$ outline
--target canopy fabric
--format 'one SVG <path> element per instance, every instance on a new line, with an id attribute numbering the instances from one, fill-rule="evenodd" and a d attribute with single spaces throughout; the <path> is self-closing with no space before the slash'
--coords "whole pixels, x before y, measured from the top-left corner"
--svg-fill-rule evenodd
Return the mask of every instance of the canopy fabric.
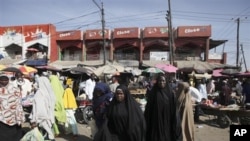
<path id="1" fill-rule="evenodd" d="M 177 73 L 175 72 L 179 69 L 178 68 L 170 64 L 157 64 L 154 66 L 166 72 L 167 73 Z"/>
<path id="2" fill-rule="evenodd" d="M 37 69 L 29 66 L 21 65 L 12 65 L 10 66 L 9 66 L 1 70 L 1 71 L 10 72 L 17 73 L 21 73 L 28 76 L 32 74 L 32 73 L 36 73 L 37 71 Z"/>
<path id="3" fill-rule="evenodd" d="M 221 74 L 231 75 L 235 75 L 240 73 L 241 72 L 237 69 L 223 69 L 221 72 Z"/>
<path id="4" fill-rule="evenodd" d="M 124 72 L 125 69 L 124 66 L 112 64 L 109 64 L 102 66 L 93 71 L 95 75 L 100 76 L 104 74 L 114 74 L 118 72 Z"/>
<path id="5" fill-rule="evenodd" d="M 201 61 L 176 61 L 176 66 L 177 66 L 179 70 L 183 70 L 188 69 L 195 71 L 198 73 L 203 73 L 211 71 L 214 69 L 212 65 L 210 63 Z"/>
<path id="6" fill-rule="evenodd" d="M 90 60 L 92 61 L 88 60 L 90 61 L 84 61 L 78 64 L 78 66 L 91 66 L 96 67 L 94 66 L 99 66 L 103 65 L 103 60 Z"/>
<path id="7" fill-rule="evenodd" d="M 250 77 L 250 72 L 248 70 L 247 72 L 243 72 L 236 74 L 236 76 L 241 77 Z"/>
<path id="8" fill-rule="evenodd" d="M 83 63 L 80 61 L 64 61 L 59 60 L 49 63 L 49 65 L 55 67 L 59 69 L 66 69 L 74 67 L 77 67 L 78 64 Z"/>
<path id="9" fill-rule="evenodd" d="M 148 67 L 155 67 L 155 65 L 160 64 L 170 64 L 169 61 L 155 60 L 143 60 L 143 64 L 141 65 Z"/>
<path id="10" fill-rule="evenodd" d="M 190 77 L 195 77 L 196 79 L 200 79 L 204 78 L 209 79 L 213 76 L 212 75 L 207 73 L 199 74 L 198 74 L 193 71 L 193 72 L 187 75 Z"/>
<path id="11" fill-rule="evenodd" d="M 60 71 L 61 69 L 48 65 L 43 65 L 45 66 L 37 66 L 34 68 L 46 70 L 56 71 Z"/>
<path id="12" fill-rule="evenodd" d="M 8 66 L 0 64 L 0 70 L 2 70 L 6 68 Z"/>
<path id="13" fill-rule="evenodd" d="M 116 60 L 118 61 L 114 61 L 113 64 L 119 64 L 123 66 L 132 67 L 138 67 L 139 65 L 139 61 L 137 60 Z"/>
<path id="14" fill-rule="evenodd" d="M 231 65 L 225 64 L 216 63 L 212 63 L 201 61 L 175 61 L 175 67 L 176 65 L 179 70 L 186 70 L 184 69 L 194 71 L 198 73 L 202 73 L 211 72 L 215 69 L 234 68 L 236 67 Z"/>
<path id="15" fill-rule="evenodd" d="M 222 74 L 220 73 L 224 70 L 222 69 L 215 69 L 214 71 L 213 69 L 212 77 L 230 77 L 227 75 Z"/>
<path id="16" fill-rule="evenodd" d="M 160 69 L 155 67 L 150 67 L 146 69 L 141 72 L 152 73 L 163 73 L 165 72 Z"/>
<path id="17" fill-rule="evenodd" d="M 9 65 L 22 63 L 26 61 L 27 60 L 17 59 L 10 59 L 4 58 L 0 60 L 0 64 L 5 65 Z"/>
<path id="18" fill-rule="evenodd" d="M 75 74 L 79 73 L 77 74 L 85 73 L 89 75 L 93 73 L 94 73 L 94 68 L 88 67 L 87 66 L 83 67 L 77 66 L 78 67 L 74 67 L 66 70 L 67 71 L 71 71 L 71 73 Z"/>
<path id="19" fill-rule="evenodd" d="M 18 73 L 22 73 L 18 68 L 14 67 L 7 67 L 3 69 L 0 71 L 7 72 Z"/>
<path id="20" fill-rule="evenodd" d="M 45 59 L 40 59 L 32 60 L 34 59 L 30 59 L 28 60 L 24 63 L 28 66 L 46 66 L 47 64 L 47 60 Z"/>
<path id="21" fill-rule="evenodd" d="M 14 67 L 18 69 L 25 75 L 30 75 L 32 73 L 36 73 L 38 70 L 35 68 L 29 66 L 21 65 L 14 65 L 11 67 Z"/>
<path id="22" fill-rule="evenodd" d="M 125 72 L 132 73 L 132 75 L 137 76 L 141 75 L 142 72 L 143 71 L 137 68 L 129 67 L 125 67 Z"/>

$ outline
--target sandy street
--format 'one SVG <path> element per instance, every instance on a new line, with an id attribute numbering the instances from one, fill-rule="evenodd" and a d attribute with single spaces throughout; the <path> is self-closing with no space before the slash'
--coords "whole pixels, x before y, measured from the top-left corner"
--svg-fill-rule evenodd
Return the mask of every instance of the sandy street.
<path id="1" fill-rule="evenodd" d="M 219 127 L 215 122 L 216 121 L 211 120 L 211 119 L 215 118 L 212 116 L 211 115 L 209 120 L 209 117 L 207 116 L 202 116 L 200 117 L 201 121 L 200 123 L 195 123 L 195 141 L 229 141 L 229 134 L 230 132 L 229 127 L 224 129 Z"/>
<path id="2" fill-rule="evenodd" d="M 229 141 L 229 127 L 224 129 L 220 128 L 215 122 L 211 120 L 213 118 L 212 116 L 210 121 L 208 116 L 202 116 L 200 117 L 201 121 L 199 124 L 195 123 L 195 141 Z M 78 124 L 78 127 L 80 135 L 78 139 L 74 140 L 77 141 L 91 141 L 90 134 L 91 136 L 91 129 L 85 124 Z M 69 136 L 64 136 L 62 137 L 56 138 L 56 141 L 75 141 Z"/>
<path id="3" fill-rule="evenodd" d="M 195 123 L 195 141 L 229 141 L 229 127 L 227 128 L 221 128 L 212 120 L 213 118 L 211 115 L 209 120 L 209 117 L 207 116 L 200 116 L 201 122 L 197 123 Z M 70 135 L 63 135 L 61 136 L 56 138 L 56 141 L 92 141 L 91 137 L 91 129 L 88 125 L 84 124 L 78 124 L 79 136 L 77 139 L 75 139 Z M 26 123 L 25 122 L 24 126 L 26 129 L 30 126 Z"/>

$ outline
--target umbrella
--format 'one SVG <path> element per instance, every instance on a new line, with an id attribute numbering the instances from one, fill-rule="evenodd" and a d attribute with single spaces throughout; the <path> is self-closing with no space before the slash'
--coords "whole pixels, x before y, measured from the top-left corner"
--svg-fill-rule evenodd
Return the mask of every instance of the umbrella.
<path id="1" fill-rule="evenodd" d="M 107 65 L 102 66 L 93 71 L 95 75 L 99 76 L 103 74 L 114 74 L 118 72 L 124 72 L 124 66 L 111 64 L 107 64 Z"/>
<path id="2" fill-rule="evenodd" d="M 9 72 L 18 73 L 22 73 L 21 70 L 17 69 L 19 68 L 13 67 L 8 67 L 3 69 L 0 71 Z"/>
<path id="3" fill-rule="evenodd" d="M 15 65 L 14 67 L 18 68 L 23 74 L 28 75 L 32 73 L 36 73 L 37 71 L 37 69 L 33 67 L 22 65 Z"/>
<path id="4" fill-rule="evenodd" d="M 10 72 L 14 72 L 15 73 L 20 72 L 25 75 L 28 75 L 32 73 L 36 73 L 37 71 L 37 69 L 29 66 L 19 65 L 15 65 L 8 67 L 2 70 L 3 71 Z"/>
<path id="5" fill-rule="evenodd" d="M 6 68 L 8 66 L 1 64 L 0 65 L 0 70 L 2 70 Z"/>
<path id="6" fill-rule="evenodd" d="M 204 73 L 209 72 L 213 70 L 213 66 L 210 63 L 201 61 L 176 61 L 176 62 L 178 69 L 178 70 L 189 71 L 194 71 L 198 73 Z"/>
<path id="7" fill-rule="evenodd" d="M 150 67 L 146 69 L 141 72 L 152 73 L 163 73 L 165 72 L 160 69 L 155 67 Z"/>
<path id="8" fill-rule="evenodd" d="M 177 73 L 175 72 L 179 69 L 178 68 L 172 65 L 168 64 L 156 64 L 155 67 L 160 69 L 168 73 Z"/>
<path id="9" fill-rule="evenodd" d="M 143 71 L 137 68 L 127 67 L 125 68 L 125 72 L 131 73 L 135 76 L 137 76 L 141 75 L 142 72 Z"/>
<path id="10" fill-rule="evenodd" d="M 217 69 L 213 70 L 212 76 L 215 77 L 230 77 L 227 75 L 225 75 L 221 73 L 223 70 L 224 69 Z"/>
<path id="11" fill-rule="evenodd" d="M 199 74 L 200 73 L 195 73 L 195 71 L 191 72 L 193 73 L 188 74 L 189 77 L 195 77 L 196 79 L 200 79 L 204 78 L 209 79 L 213 76 L 212 75 L 207 73 Z"/>
<path id="12" fill-rule="evenodd" d="M 58 71 L 62 70 L 53 66 L 48 65 L 46 66 L 36 66 L 37 69 L 41 69 L 54 71 Z"/>
<path id="13" fill-rule="evenodd" d="M 250 72 L 248 71 L 244 72 L 243 72 L 236 74 L 236 76 L 241 77 L 250 77 Z"/>
<path id="14" fill-rule="evenodd" d="M 225 69 L 220 72 L 222 74 L 231 75 L 235 75 L 240 73 L 241 72 L 237 69 Z"/>
<path id="15" fill-rule="evenodd" d="M 67 71 L 69 71 L 74 74 L 78 74 L 85 73 L 89 75 L 93 73 L 94 69 L 90 67 L 84 67 L 76 66 L 78 67 L 74 67 L 66 70 Z"/>

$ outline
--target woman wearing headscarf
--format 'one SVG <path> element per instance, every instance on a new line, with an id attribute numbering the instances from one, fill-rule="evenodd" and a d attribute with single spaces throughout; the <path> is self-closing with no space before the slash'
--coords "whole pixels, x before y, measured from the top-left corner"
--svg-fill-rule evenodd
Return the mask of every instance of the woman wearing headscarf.
<path id="1" fill-rule="evenodd" d="M 67 120 L 65 126 L 65 130 L 66 134 L 71 133 L 73 133 L 74 138 L 76 138 L 78 136 L 78 132 L 77 123 L 75 117 L 75 110 L 77 109 L 77 105 L 74 93 L 73 92 L 71 85 L 67 85 L 67 87 L 64 92 L 63 98 L 64 102 L 64 106 L 66 113 Z"/>
<path id="2" fill-rule="evenodd" d="M 139 105 L 131 95 L 126 85 L 119 85 L 116 89 L 115 94 L 108 108 L 107 115 L 107 119 L 100 130 L 97 133 L 94 139 L 94 141 L 145 141 L 146 131 L 145 119 L 144 118 L 143 113 Z"/>
<path id="3" fill-rule="evenodd" d="M 105 116 L 107 108 L 107 107 L 110 103 L 111 99 L 112 99 L 113 95 L 109 87 L 106 83 L 101 82 L 97 82 L 99 83 L 96 83 L 93 94 L 93 109 L 95 122 L 98 129 L 100 128 L 105 120 Z"/>
<path id="4" fill-rule="evenodd" d="M 145 109 L 144 115 L 145 115 L 147 129 L 146 138 L 147 141 L 182 141 L 182 134 L 180 118 L 176 102 L 176 98 L 172 90 L 171 89 L 167 79 L 164 75 L 165 74 L 159 74 L 159 75 L 156 80 L 156 82 L 151 90 L 147 95 L 147 103 Z"/>
<path id="5" fill-rule="evenodd" d="M 189 84 L 185 82 L 179 82 L 178 85 L 176 94 L 177 100 L 178 111 L 179 111 L 181 119 L 182 133 L 183 137 L 183 141 L 194 141 L 194 124 L 193 109 L 192 104 L 191 95 L 189 92 Z"/>
<path id="6" fill-rule="evenodd" d="M 54 140 L 54 134 L 52 130 L 52 127 L 55 122 L 54 107 L 55 109 L 55 95 L 51 86 L 48 78 L 44 76 L 40 76 L 37 80 L 38 88 L 34 96 L 33 103 L 32 102 L 33 108 L 32 106 L 32 111 L 29 118 L 30 118 L 31 125 L 33 128 L 37 126 L 40 127 L 46 131 L 48 135 L 48 139 L 53 140 Z"/>
<path id="7" fill-rule="evenodd" d="M 54 92 L 56 98 L 55 109 L 55 118 L 56 120 L 53 126 L 54 133 L 57 137 L 60 133 L 60 132 L 58 128 L 58 124 L 63 125 L 66 123 L 66 112 L 64 106 L 63 98 L 64 90 L 63 86 L 60 81 L 58 76 L 57 76 L 55 72 L 52 72 L 52 75 L 49 76 L 50 82 L 51 85 Z"/>
<path id="8" fill-rule="evenodd" d="M 10 81 L 7 75 L 0 75 L 0 123 L 0 140 L 7 141 L 19 141 L 22 137 L 22 129 L 21 124 L 25 121 L 23 109 L 21 103 L 21 94 L 19 89 L 9 82 Z"/>

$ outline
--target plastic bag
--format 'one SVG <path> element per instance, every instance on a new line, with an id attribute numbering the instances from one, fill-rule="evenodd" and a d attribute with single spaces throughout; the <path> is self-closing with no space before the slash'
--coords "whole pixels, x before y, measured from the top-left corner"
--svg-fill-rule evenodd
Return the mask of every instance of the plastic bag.
<path id="1" fill-rule="evenodd" d="M 45 141 L 43 136 L 39 130 L 38 127 L 36 127 L 34 128 L 25 134 L 20 141 Z"/>

